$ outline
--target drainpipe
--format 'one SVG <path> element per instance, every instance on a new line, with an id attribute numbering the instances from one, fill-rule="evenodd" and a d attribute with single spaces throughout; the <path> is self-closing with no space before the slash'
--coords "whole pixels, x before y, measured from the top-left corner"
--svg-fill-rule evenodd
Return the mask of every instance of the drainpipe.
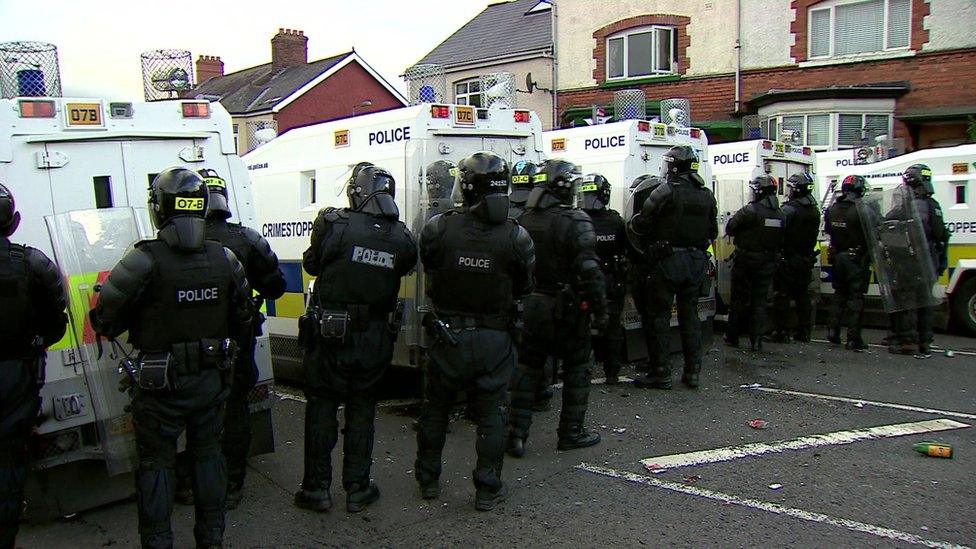
<path id="1" fill-rule="evenodd" d="M 552 55 L 551 59 L 552 71 L 552 98 L 553 104 L 552 121 L 552 125 L 551 129 L 557 129 L 559 126 L 558 113 L 558 73 L 557 48 L 557 4 L 555 0 L 547 0 L 551 7 L 551 11 L 552 15 L 551 20 L 552 30 L 551 34 L 552 38 Z"/>
<path id="2" fill-rule="evenodd" d="M 734 114 L 738 114 L 740 111 L 741 65 L 741 0 L 736 0 L 736 16 L 735 20 L 736 36 L 734 50 L 735 48 L 735 74 L 734 97 Z"/>

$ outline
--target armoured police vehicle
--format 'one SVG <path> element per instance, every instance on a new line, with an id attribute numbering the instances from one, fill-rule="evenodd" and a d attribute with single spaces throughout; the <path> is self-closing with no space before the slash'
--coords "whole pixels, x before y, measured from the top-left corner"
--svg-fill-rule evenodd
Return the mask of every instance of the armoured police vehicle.
<path id="1" fill-rule="evenodd" d="M 286 294 L 269 306 L 267 328 L 271 335 L 272 352 L 278 375 L 300 380 L 301 349 L 297 340 L 297 320 L 303 313 L 310 289 L 311 277 L 303 271 L 301 261 L 304 250 L 308 247 L 312 224 L 318 212 L 324 207 L 348 207 L 345 187 L 353 168 L 360 162 L 370 162 L 391 172 L 396 181 L 395 198 L 401 218 L 415 234 L 419 234 L 431 206 L 425 183 L 428 166 L 440 160 L 456 162 L 476 151 L 493 151 L 513 164 L 521 160 L 536 162 L 541 160 L 541 123 L 535 114 L 527 110 L 500 108 L 485 109 L 466 105 L 422 104 L 413 106 L 297 128 L 288 131 L 244 156 L 254 190 L 258 229 L 270 242 L 281 260 L 288 284 Z M 405 320 L 395 352 L 394 363 L 403 366 L 416 365 L 423 332 L 419 323 L 425 308 L 422 273 L 418 272 L 401 285 L 401 298 L 405 305 Z"/>
<path id="2" fill-rule="evenodd" d="M 548 131 L 543 134 L 545 151 L 549 158 L 562 157 L 580 165 L 584 173 L 600 173 L 608 179 L 613 187 L 610 207 L 622 213 L 629 195 L 630 186 L 639 177 L 646 174 L 659 175 L 663 164 L 662 158 L 669 148 L 676 145 L 688 145 L 695 149 L 700 158 L 704 161 L 709 147 L 705 132 L 699 129 L 639 120 L 627 120 L 611 123 Z M 709 163 L 702 162 L 699 172 L 706 182 L 711 182 L 711 169 Z"/>
<path id="3" fill-rule="evenodd" d="M 663 157 L 672 146 L 683 145 L 691 146 L 701 159 L 699 173 L 708 185 L 712 180 L 711 167 L 708 158 L 710 146 L 704 131 L 698 128 L 640 120 L 625 120 L 616 122 L 549 131 L 543 133 L 545 153 L 551 158 L 561 157 L 580 165 L 583 173 L 599 173 L 605 176 L 612 185 L 610 208 L 624 214 L 630 195 L 630 188 L 636 179 L 646 174 L 662 175 Z M 632 300 L 628 296 L 621 321 L 626 331 L 626 357 L 628 361 L 640 360 L 646 357 L 640 319 Z M 705 326 L 705 331 L 710 332 L 712 319 L 716 312 L 716 300 L 713 292 L 708 296 L 701 298 L 698 305 L 699 315 Z M 680 342 L 676 336 L 672 342 L 673 349 L 680 349 Z M 677 315 L 672 313 L 671 328 L 677 327 Z"/>
<path id="4" fill-rule="evenodd" d="M 758 175 L 767 174 L 775 177 L 779 182 L 777 190 L 781 203 L 785 201 L 785 182 L 791 176 L 798 173 L 814 173 L 817 155 L 811 148 L 771 140 L 763 139 L 709 145 L 708 151 L 719 214 L 719 233 L 724 236 L 724 227 L 734 214 L 750 201 L 749 182 Z M 718 286 L 721 303 L 721 319 L 725 319 L 731 291 L 731 256 L 734 248 L 730 239 L 721 236 L 714 249 L 718 268 Z"/>
<path id="5" fill-rule="evenodd" d="M 219 104 L 196 101 L 169 101 L 150 103 L 114 102 L 105 99 L 25 97 L 0 101 L 0 180 L 13 191 L 24 219 L 14 239 L 39 249 L 55 259 L 67 280 L 70 326 L 64 339 L 48 349 L 41 421 L 33 455 L 33 472 L 28 482 L 29 515 L 34 519 L 68 514 L 130 496 L 134 486 L 129 473 L 135 467 L 135 447 L 128 395 L 120 390 L 121 368 L 128 346 L 96 340 L 86 313 L 97 298 L 97 286 L 134 242 L 154 235 L 146 209 L 147 189 L 157 173 L 176 164 L 195 170 L 211 167 L 227 180 L 234 221 L 254 226 L 255 216 L 248 175 L 236 152 L 230 116 Z M 273 379 L 267 336 L 258 338 L 256 358 L 260 373 L 258 383 L 250 396 L 254 434 L 253 453 L 273 452 L 270 391 Z"/>
<path id="6" fill-rule="evenodd" d="M 824 197 L 824 204 L 829 203 L 841 180 L 849 174 L 864 175 L 872 190 L 890 189 L 902 183 L 902 173 L 912 164 L 925 164 L 931 168 L 935 199 L 940 203 L 951 236 L 948 249 L 948 269 L 937 282 L 935 293 L 943 302 L 936 310 L 936 323 L 945 329 L 951 322 L 959 331 L 976 336 L 976 145 L 969 144 L 952 147 L 926 149 L 870 163 L 870 155 L 857 155 L 858 150 L 846 150 L 819 154 L 817 158 L 818 167 L 816 180 L 819 195 Z M 869 291 L 869 305 L 876 306 L 879 288 L 873 279 Z M 825 267 L 821 292 L 832 292 L 828 280 L 829 268 Z"/>

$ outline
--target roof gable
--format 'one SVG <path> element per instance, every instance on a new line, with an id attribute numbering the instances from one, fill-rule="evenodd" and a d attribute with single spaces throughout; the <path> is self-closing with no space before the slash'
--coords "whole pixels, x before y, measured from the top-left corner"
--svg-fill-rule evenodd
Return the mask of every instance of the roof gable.
<path id="1" fill-rule="evenodd" d="M 211 96 L 219 98 L 219 102 L 233 115 L 244 115 L 270 111 L 280 103 L 355 53 L 351 51 L 331 57 L 311 62 L 304 65 L 289 67 L 276 73 L 272 73 L 272 62 L 210 79 L 196 87 L 191 93 L 195 97 Z"/>
<path id="2" fill-rule="evenodd" d="M 544 50 L 551 47 L 551 9 L 541 9 L 539 0 L 516 0 L 490 5 L 421 59 L 418 64 L 434 63 L 450 67 Z"/>

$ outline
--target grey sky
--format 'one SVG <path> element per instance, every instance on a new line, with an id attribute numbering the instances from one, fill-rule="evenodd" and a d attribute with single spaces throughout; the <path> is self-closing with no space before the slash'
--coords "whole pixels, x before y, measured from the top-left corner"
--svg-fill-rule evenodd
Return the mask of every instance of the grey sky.
<path id="1" fill-rule="evenodd" d="M 221 56 L 227 73 L 270 61 L 270 39 L 281 27 L 302 30 L 308 38 L 309 60 L 320 59 L 355 47 L 361 56 L 401 91 L 405 87 L 398 75 L 489 4 L 488 0 L 287 0 L 259 2 L 255 0 L 171 0 L 164 2 L 150 0 L 0 0 L 0 42 L 23 40 L 50 42 L 58 46 L 64 95 L 142 100 L 140 53 L 156 49 L 183 49 L 191 51 L 194 62 L 200 54 Z"/>

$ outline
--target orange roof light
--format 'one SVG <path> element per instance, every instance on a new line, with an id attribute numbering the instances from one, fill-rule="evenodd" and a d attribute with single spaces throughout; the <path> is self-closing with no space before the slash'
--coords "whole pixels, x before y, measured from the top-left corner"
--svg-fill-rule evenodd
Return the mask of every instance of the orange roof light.
<path id="1" fill-rule="evenodd" d="M 439 119 L 446 119 L 450 118 L 450 108 L 446 105 L 431 105 L 431 114 L 432 118 Z"/>
<path id="2" fill-rule="evenodd" d="M 529 123 L 531 119 L 530 111 L 524 110 L 514 110 L 514 121 L 517 123 Z"/>
<path id="3" fill-rule="evenodd" d="M 210 118 L 210 104 L 207 102 L 184 102 L 182 105 L 182 114 L 184 118 Z"/>
<path id="4" fill-rule="evenodd" d="M 56 107 L 54 101 L 46 100 L 21 100 L 19 103 L 20 118 L 54 118 L 56 114 Z"/>
<path id="5" fill-rule="evenodd" d="M 647 121 L 638 121 L 638 128 L 637 126 L 638 131 L 645 132 L 649 132 L 650 130 L 650 123 Z"/>

